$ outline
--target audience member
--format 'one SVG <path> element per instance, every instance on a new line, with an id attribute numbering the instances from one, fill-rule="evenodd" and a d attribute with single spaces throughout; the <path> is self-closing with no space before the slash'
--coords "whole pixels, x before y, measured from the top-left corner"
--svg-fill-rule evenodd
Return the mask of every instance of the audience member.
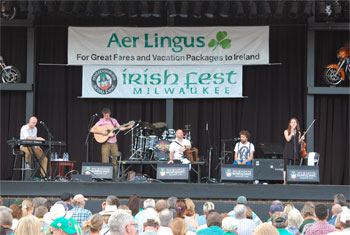
<path id="1" fill-rule="evenodd" d="M 271 222 L 271 218 L 274 213 L 277 212 L 283 212 L 283 205 L 281 201 L 277 200 L 276 200 L 272 202 L 270 206 L 269 213 L 270 218 L 266 221 L 269 222 Z"/>
<path id="2" fill-rule="evenodd" d="M 73 204 L 73 199 L 74 195 L 71 193 L 69 192 L 65 192 L 61 194 L 60 199 L 64 202 L 65 202 L 68 208 L 68 210 L 72 210 L 73 209 L 72 202 Z"/>
<path id="3" fill-rule="evenodd" d="M 169 197 L 167 200 L 168 208 L 173 214 L 173 218 L 175 218 L 176 217 L 176 213 L 175 206 L 178 199 L 179 198 L 173 197 Z"/>
<path id="4" fill-rule="evenodd" d="M 0 227 L 2 227 L 6 235 L 9 235 L 13 233 L 12 224 L 13 217 L 12 216 L 10 212 L 6 210 L 0 210 Z"/>
<path id="5" fill-rule="evenodd" d="M 11 204 L 9 208 L 12 210 L 12 214 L 11 212 L 13 218 L 12 223 L 12 227 L 10 228 L 14 231 L 17 226 L 18 222 L 22 217 L 22 211 L 21 207 L 17 204 Z"/>
<path id="6" fill-rule="evenodd" d="M 49 224 L 46 223 L 43 218 L 46 213 L 48 213 L 48 211 L 46 207 L 42 205 L 35 209 L 35 218 L 36 216 L 39 220 L 40 221 L 42 230 L 45 231 L 48 229 Z"/>
<path id="7" fill-rule="evenodd" d="M 1 196 L 0 197 L 0 206 L 1 206 L 5 205 L 3 204 L 3 200 Z"/>
<path id="8" fill-rule="evenodd" d="M 135 219 L 136 214 L 140 212 L 141 210 L 141 198 L 140 196 L 136 194 L 132 194 L 129 199 L 129 200 L 127 204 L 128 208 L 131 210 L 132 214 L 132 215 Z"/>
<path id="9" fill-rule="evenodd" d="M 85 209 L 85 204 L 88 199 L 86 198 L 81 194 L 78 194 L 74 196 L 73 201 L 73 207 L 75 207 L 71 210 L 72 212 L 72 218 L 78 223 L 81 228 L 82 226 L 84 221 L 88 221 L 88 220 L 92 215 L 91 211 L 87 209 Z"/>
<path id="10" fill-rule="evenodd" d="M 146 218 L 150 216 L 157 216 L 157 212 L 155 210 L 155 200 L 153 199 L 146 199 L 143 204 L 143 208 L 144 210 L 136 214 L 135 218 L 135 222 L 137 225 L 137 231 L 140 233 L 138 234 L 142 234 L 143 230 L 143 224 Z"/>
<path id="11" fill-rule="evenodd" d="M 118 211 L 115 205 L 109 206 L 107 205 L 105 208 L 105 210 L 100 212 L 100 213 L 103 217 L 103 221 L 104 221 L 100 234 L 103 235 L 105 235 L 110 234 L 109 227 L 108 228 L 108 223 L 110 216 L 114 213 Z M 122 209 L 120 208 L 121 206 L 123 205 L 119 206 L 120 210 L 124 210 Z M 127 209 L 128 211 L 128 208 Z"/>
<path id="12" fill-rule="evenodd" d="M 18 224 L 15 230 L 15 235 L 40 235 L 44 234 L 41 231 L 41 225 L 39 219 L 32 215 L 28 215 L 28 216 L 23 217 L 20 219 Z"/>
<path id="13" fill-rule="evenodd" d="M 34 211 L 39 207 L 44 205 L 47 200 L 46 198 L 42 197 L 36 197 L 32 199 L 32 201 L 34 205 Z"/>
<path id="14" fill-rule="evenodd" d="M 109 220 L 108 225 L 110 229 L 110 234 L 113 235 L 136 235 L 136 226 L 135 222 L 131 213 L 131 211 L 118 211 L 111 215 L 111 216 Z"/>
<path id="15" fill-rule="evenodd" d="M 197 231 L 197 234 L 200 235 L 219 235 L 224 234 L 224 230 L 221 228 L 222 224 L 222 220 L 220 214 L 219 214 L 216 212 L 211 212 L 208 214 L 207 221 L 207 225 L 208 227 Z"/>
<path id="16" fill-rule="evenodd" d="M 299 228 L 303 222 L 303 218 L 301 214 L 298 209 L 294 208 L 295 209 L 290 210 L 288 214 L 287 213 L 288 221 L 288 225 L 287 229 L 291 234 L 296 235 L 300 234 L 299 229 Z"/>
<path id="17" fill-rule="evenodd" d="M 284 204 L 284 208 L 283 211 L 287 216 L 291 210 L 295 209 L 295 207 L 293 203 L 289 202 L 288 202 Z"/>
<path id="18" fill-rule="evenodd" d="M 49 212 L 51 208 L 54 204 L 51 200 L 47 200 L 44 204 L 44 206 L 46 206 L 48 210 Z"/>
<path id="19" fill-rule="evenodd" d="M 237 235 L 238 233 L 238 225 L 237 220 L 230 216 L 228 216 L 222 220 L 222 226 L 225 235 Z"/>
<path id="20" fill-rule="evenodd" d="M 254 235 L 279 235 L 279 233 L 276 227 L 275 227 L 270 223 L 263 223 L 259 225 L 255 228 Z"/>
<path id="21" fill-rule="evenodd" d="M 327 222 L 327 219 L 329 215 L 328 210 L 326 205 L 322 204 L 319 204 L 315 206 L 316 223 L 314 225 L 307 229 L 305 235 L 324 235 L 331 232 L 335 231 L 335 227 Z"/>
<path id="22" fill-rule="evenodd" d="M 173 235 L 172 231 L 170 227 L 171 223 L 173 219 L 173 215 L 171 211 L 168 209 L 163 209 L 159 214 L 160 226 L 158 230 L 158 234 L 161 235 Z"/>
<path id="23" fill-rule="evenodd" d="M 23 200 L 22 205 L 22 215 L 23 217 L 28 216 L 32 216 L 34 211 L 34 205 L 32 201 L 28 199 L 27 200 Z"/>
<path id="24" fill-rule="evenodd" d="M 333 232 L 326 234 L 329 235 L 335 235 L 339 233 L 340 231 L 341 233 L 340 220 L 340 216 L 337 216 L 334 226 L 336 230 Z"/>
<path id="25" fill-rule="evenodd" d="M 306 230 L 310 227 L 316 222 L 315 215 L 315 207 L 313 203 L 311 202 L 306 202 L 304 205 L 304 206 L 301 211 L 302 216 L 304 221 L 303 222 L 300 227 L 299 230 L 300 233 L 305 234 Z"/>
<path id="26" fill-rule="evenodd" d="M 71 222 L 67 218 L 63 217 L 59 217 L 52 222 L 50 226 L 50 233 L 53 235 L 77 235 L 76 230 L 73 226 Z"/>
<path id="27" fill-rule="evenodd" d="M 188 231 L 188 227 L 186 222 L 182 218 L 178 217 L 174 219 L 171 224 L 171 228 L 173 235 L 187 235 Z M 160 235 L 160 233 L 158 234 Z"/>
<path id="28" fill-rule="evenodd" d="M 155 209 L 157 212 L 158 213 L 159 213 L 163 210 L 168 208 L 168 205 L 166 200 L 162 199 L 161 199 L 157 201 L 155 205 Z"/>
<path id="29" fill-rule="evenodd" d="M 256 226 L 257 226 L 255 222 L 253 220 L 249 219 L 247 219 L 246 215 L 247 211 L 246 206 L 243 204 L 237 204 L 234 209 L 235 215 L 238 225 L 238 234 L 241 235 L 252 235 Z"/>
<path id="30" fill-rule="evenodd" d="M 249 217 L 258 225 L 263 222 L 261 220 L 250 207 L 248 209 L 247 202 L 247 198 L 244 196 L 239 196 L 236 201 L 236 205 L 241 204 L 245 205 L 247 208 L 247 217 L 248 219 L 248 214 L 249 212 Z M 235 215 L 234 210 L 233 210 L 228 213 L 228 214 L 234 218 L 235 218 Z"/>
<path id="31" fill-rule="evenodd" d="M 345 210 L 349 210 L 348 206 L 347 208 L 346 200 L 345 196 L 343 194 L 339 193 L 340 194 L 335 194 L 333 200 L 334 198 L 334 204 L 339 204 L 342 208 L 343 212 Z"/>
<path id="32" fill-rule="evenodd" d="M 83 224 L 82 230 L 83 234 L 94 235 L 99 235 L 102 228 L 102 227 L 104 220 L 102 215 L 100 214 L 95 214 L 91 216 L 88 221 L 84 221 Z M 85 232 L 89 231 L 88 232 L 88 233 Z"/>
<path id="33" fill-rule="evenodd" d="M 185 219 L 185 214 L 187 209 L 185 201 L 186 200 L 181 199 L 177 200 L 177 201 L 175 205 L 176 216 L 174 217 L 179 218 Z"/>
<path id="34" fill-rule="evenodd" d="M 332 207 L 331 214 L 332 212 L 332 217 L 329 221 L 328 219 L 328 223 L 334 226 L 335 224 L 335 220 L 336 220 L 338 215 L 342 212 L 342 208 L 341 205 L 337 204 L 333 204 Z"/>
<path id="35" fill-rule="evenodd" d="M 106 209 L 104 208 L 107 206 L 115 206 L 117 209 L 120 205 L 121 207 L 121 203 L 119 199 L 119 198 L 113 195 L 109 195 L 104 202 L 103 202 L 101 206 L 102 206 L 102 211 Z"/>
<path id="36" fill-rule="evenodd" d="M 288 232 L 287 228 L 288 224 L 288 216 L 284 212 L 280 212 L 278 211 L 273 214 L 271 219 L 272 223 L 272 225 L 276 227 L 280 235 L 292 235 L 292 233 Z"/>
<path id="37" fill-rule="evenodd" d="M 210 202 L 205 202 L 203 205 L 203 215 L 201 215 L 197 217 L 196 218 L 197 221 L 199 226 L 206 224 L 206 217 L 208 214 L 210 210 L 214 210 L 215 208 L 214 203 Z"/>
<path id="38" fill-rule="evenodd" d="M 158 216 L 153 214 L 148 214 L 145 218 L 145 219 L 143 223 L 143 235 L 157 235 L 157 234 L 160 224 Z"/>
<path id="39" fill-rule="evenodd" d="M 186 222 L 188 226 L 188 230 L 195 233 L 199 226 L 197 220 L 195 219 L 196 215 L 195 210 L 195 205 L 193 201 L 191 199 L 187 198 L 185 199 L 186 209 L 187 207 L 185 214 L 185 222 Z"/>
<path id="40" fill-rule="evenodd" d="M 341 232 L 339 234 L 343 235 L 347 234 L 348 235 L 350 234 L 350 210 L 344 210 L 340 215 L 340 222 Z"/>

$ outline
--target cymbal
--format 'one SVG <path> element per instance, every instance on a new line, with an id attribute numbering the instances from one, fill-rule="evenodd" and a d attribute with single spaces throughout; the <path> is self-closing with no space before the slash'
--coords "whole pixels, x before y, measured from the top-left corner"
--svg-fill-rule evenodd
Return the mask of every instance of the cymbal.
<path id="1" fill-rule="evenodd" d="M 153 123 L 153 126 L 156 128 L 162 128 L 167 126 L 167 123 L 163 122 L 155 122 L 157 123 Z"/>
<path id="2" fill-rule="evenodd" d="M 140 121 L 140 125 L 146 128 L 147 129 L 152 130 L 156 128 L 150 123 L 145 121 L 141 122 Z"/>

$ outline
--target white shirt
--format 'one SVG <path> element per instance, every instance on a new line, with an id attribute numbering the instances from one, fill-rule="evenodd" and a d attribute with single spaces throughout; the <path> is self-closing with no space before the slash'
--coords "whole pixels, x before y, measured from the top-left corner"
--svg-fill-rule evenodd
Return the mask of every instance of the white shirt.
<path id="1" fill-rule="evenodd" d="M 27 139 L 27 137 L 37 137 L 37 129 L 35 126 L 32 131 L 29 127 L 29 124 L 25 124 L 27 125 L 23 125 L 20 132 L 20 139 Z"/>
<path id="2" fill-rule="evenodd" d="M 235 146 L 234 152 L 237 152 L 238 154 L 238 160 L 243 161 L 248 159 L 250 155 L 250 152 L 255 152 L 255 149 L 253 144 L 248 141 L 244 144 L 243 144 L 240 142 L 238 142 Z"/>
<path id="3" fill-rule="evenodd" d="M 161 235 L 173 235 L 173 233 L 171 229 L 172 228 L 160 226 L 158 230 L 158 234 Z"/>
<path id="4" fill-rule="evenodd" d="M 142 234 L 143 232 L 143 224 L 146 218 L 150 215 L 155 216 L 157 217 L 158 215 L 154 208 L 148 208 L 144 210 L 137 213 L 135 217 L 135 222 L 137 225 L 137 229 L 139 232 L 139 234 Z"/>
<path id="5" fill-rule="evenodd" d="M 184 146 L 190 146 L 191 148 L 191 144 L 189 140 L 185 139 L 181 140 L 183 141 L 181 142 L 177 139 L 171 143 L 169 149 L 169 151 L 174 153 L 173 158 L 173 160 L 182 160 L 184 159 L 183 152 L 180 151 L 181 146 L 182 147 L 185 147 L 186 150 L 186 147 Z"/>

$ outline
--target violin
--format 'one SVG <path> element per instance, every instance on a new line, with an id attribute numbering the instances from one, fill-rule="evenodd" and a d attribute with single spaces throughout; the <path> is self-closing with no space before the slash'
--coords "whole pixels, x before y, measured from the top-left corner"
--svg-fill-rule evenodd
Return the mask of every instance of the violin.
<path id="1" fill-rule="evenodd" d="M 305 140 L 304 139 L 301 143 L 301 146 L 300 155 L 303 157 L 301 158 L 305 158 L 307 154 L 307 150 L 306 149 L 307 145 Z M 316 120 L 315 118 L 304 133 L 302 137 L 300 138 L 304 137 L 305 137 L 305 136 Z"/>

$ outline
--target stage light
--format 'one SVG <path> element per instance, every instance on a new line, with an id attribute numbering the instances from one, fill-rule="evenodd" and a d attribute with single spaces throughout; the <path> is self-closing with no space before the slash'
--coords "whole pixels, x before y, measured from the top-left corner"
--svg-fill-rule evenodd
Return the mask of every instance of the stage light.
<path id="1" fill-rule="evenodd" d="M 109 2 L 105 0 L 103 0 L 99 2 L 99 15 L 102 17 L 108 17 L 110 15 L 110 11 Z"/>
<path id="2" fill-rule="evenodd" d="M 264 0 L 263 3 L 262 1 L 260 6 L 261 6 L 260 16 L 266 18 L 270 17 L 272 13 L 270 5 L 267 1 L 268 0 Z"/>
<path id="3" fill-rule="evenodd" d="M 65 16 L 69 16 L 70 15 L 69 6 L 70 8 L 69 3 L 70 2 L 64 1 L 60 1 L 60 4 L 58 9 L 58 13 L 61 15 Z"/>
<path id="4" fill-rule="evenodd" d="M 167 2 L 168 17 L 169 16 L 171 18 L 176 17 L 177 13 L 176 12 L 176 7 L 174 1 L 171 1 Z"/>
<path id="5" fill-rule="evenodd" d="M 257 7 L 255 2 L 251 0 L 248 7 L 248 16 L 251 20 L 252 19 L 256 18 L 258 14 L 257 11 Z"/>
<path id="6" fill-rule="evenodd" d="M 161 16 L 162 4 L 164 2 L 160 1 L 155 1 L 154 4 L 153 9 L 152 16 L 155 17 L 159 18 Z"/>
<path id="7" fill-rule="evenodd" d="M 333 15 L 336 19 L 340 17 L 341 17 L 342 13 L 342 7 L 338 1 L 339 0 L 333 0 L 332 3 Z"/>
<path id="8" fill-rule="evenodd" d="M 313 4 L 312 0 L 310 0 L 306 2 L 304 7 L 303 14 L 302 12 L 303 17 L 307 18 L 313 15 Z"/>
<path id="9" fill-rule="evenodd" d="M 223 18 L 227 18 L 231 16 L 230 9 L 230 2 L 228 1 L 222 1 L 220 2 L 220 6 L 219 15 Z"/>
<path id="10" fill-rule="evenodd" d="M 75 1 L 71 12 L 72 16 L 78 17 L 81 16 L 82 12 L 81 13 L 82 9 L 82 2 L 80 1 Z"/>
<path id="11" fill-rule="evenodd" d="M 139 9 L 141 13 L 140 16 L 144 18 L 148 18 L 152 16 L 152 15 L 149 9 L 148 1 L 140 1 L 139 4 L 140 9 Z"/>
<path id="12" fill-rule="evenodd" d="M 133 1 L 128 1 L 127 4 L 128 13 L 128 17 L 133 18 L 137 17 L 138 15 L 136 9 L 135 2 Z"/>
<path id="13" fill-rule="evenodd" d="M 238 18 L 243 17 L 244 15 L 244 10 L 243 5 L 241 1 L 236 1 L 234 4 L 234 16 Z"/>
<path id="14" fill-rule="evenodd" d="M 188 4 L 187 0 L 185 0 L 181 2 L 181 6 L 179 16 L 182 18 L 187 18 L 188 16 Z"/>
<path id="15" fill-rule="evenodd" d="M 202 2 L 200 1 L 196 1 L 194 4 L 192 16 L 197 19 L 201 18 L 202 16 Z"/>
<path id="16" fill-rule="evenodd" d="M 114 11 L 113 15 L 116 17 L 121 17 L 126 15 L 123 10 L 123 5 L 121 1 L 117 0 L 118 1 L 113 1 L 112 4 Z"/>
<path id="17" fill-rule="evenodd" d="M 217 6 L 216 2 L 213 1 L 209 1 L 208 4 L 206 11 L 204 14 L 206 17 L 211 19 L 215 17 L 215 13 Z"/>
<path id="18" fill-rule="evenodd" d="M 299 9 L 299 5 L 297 1 L 295 0 L 292 2 L 291 3 L 291 4 L 288 15 L 291 18 L 296 18 L 298 17 Z"/>
<path id="19" fill-rule="evenodd" d="M 87 3 L 85 12 L 85 16 L 92 17 L 90 16 L 95 16 L 95 13 L 97 6 L 96 7 L 97 3 L 95 0 L 89 0 Z"/>
<path id="20" fill-rule="evenodd" d="M 277 3 L 274 16 L 278 18 L 281 18 L 283 16 L 284 6 L 284 0 L 279 0 Z"/>
<path id="21" fill-rule="evenodd" d="M 58 3 L 54 0 L 47 0 L 45 4 L 46 4 L 47 10 L 47 14 L 50 16 L 55 16 L 57 12 L 57 4 L 55 3 Z"/>

